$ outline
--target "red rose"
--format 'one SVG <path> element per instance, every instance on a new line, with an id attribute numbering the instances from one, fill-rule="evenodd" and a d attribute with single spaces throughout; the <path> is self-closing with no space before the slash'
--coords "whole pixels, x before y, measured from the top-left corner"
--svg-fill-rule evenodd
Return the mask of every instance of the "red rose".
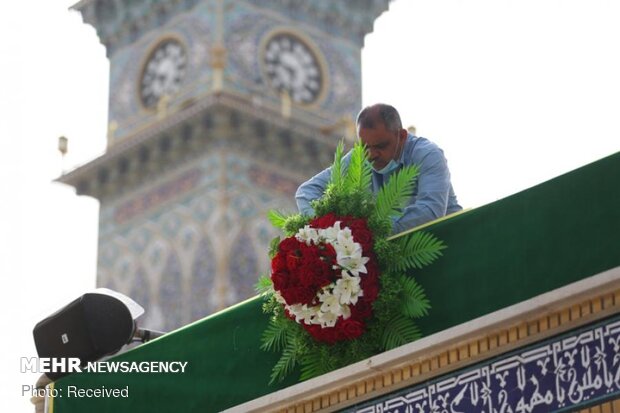
<path id="1" fill-rule="evenodd" d="M 364 325 L 362 322 L 349 318 L 341 321 L 339 331 L 341 331 L 344 337 L 345 338 L 350 340 L 358 337 L 363 334 L 364 330 Z"/>
<path id="2" fill-rule="evenodd" d="M 365 265 L 367 272 L 366 271 L 366 276 L 362 276 L 362 279 L 366 278 L 371 279 L 376 281 L 378 279 L 379 271 L 376 258 L 374 254 L 371 252 L 365 255 L 369 258 L 369 260 Z"/>
<path id="3" fill-rule="evenodd" d="M 361 245 L 365 255 L 372 251 L 373 245 L 373 237 L 371 232 L 369 231 L 356 230 L 353 234 L 353 239 Z"/>
<path id="4" fill-rule="evenodd" d="M 351 307 L 351 318 L 361 320 L 370 318 L 372 314 L 372 309 L 371 300 L 368 300 L 363 297 L 361 297 L 355 305 Z"/>
<path id="5" fill-rule="evenodd" d="M 271 278 L 274 285 L 274 289 L 278 291 L 281 291 L 287 288 L 289 284 L 289 280 L 288 273 L 281 271 L 283 272 L 276 272 L 272 273 Z"/>
<path id="6" fill-rule="evenodd" d="M 279 247 L 279 251 L 286 252 L 294 251 L 300 248 L 300 242 L 293 236 L 291 237 L 286 238 L 280 242 Z"/>
<path id="7" fill-rule="evenodd" d="M 316 290 L 317 293 L 320 288 L 321 288 L 328 285 L 332 282 L 332 278 L 330 273 L 322 272 L 324 271 L 320 271 L 316 273 L 315 274 L 313 284 Z"/>
<path id="8" fill-rule="evenodd" d="M 310 333 L 315 340 L 329 344 L 334 344 L 337 340 L 335 328 L 323 328 L 319 325 L 314 324 L 310 325 L 302 324 L 305 329 Z"/>
<path id="9" fill-rule="evenodd" d="M 299 281 L 304 288 L 310 288 L 316 281 L 316 270 L 311 267 L 307 266 L 301 266 L 297 271 Z"/>
<path id="10" fill-rule="evenodd" d="M 292 271 L 298 268 L 301 264 L 301 257 L 300 257 L 293 253 L 287 253 L 286 258 L 286 265 L 288 269 Z"/>
<path id="11" fill-rule="evenodd" d="M 330 260 L 335 261 L 337 254 L 332 244 L 322 244 L 321 247 L 321 255 L 325 258 Z"/>
<path id="12" fill-rule="evenodd" d="M 358 222 L 356 222 L 360 220 L 350 216 L 343 216 L 338 218 L 342 222 L 341 227 L 345 227 L 344 226 L 348 227 L 353 230 L 356 226 L 359 226 Z"/>
<path id="13" fill-rule="evenodd" d="M 305 266 L 312 267 L 316 267 L 320 265 L 320 257 L 318 248 L 315 246 L 305 246 L 301 249 L 302 265 Z"/>
<path id="14" fill-rule="evenodd" d="M 272 272 L 277 272 L 282 271 L 287 269 L 286 262 L 286 260 L 282 253 L 277 253 L 275 257 L 273 259 L 271 263 L 272 265 Z"/>
<path id="15" fill-rule="evenodd" d="M 306 304 L 310 305 L 315 297 L 316 293 L 313 289 L 310 289 L 300 286 L 298 287 L 290 288 L 289 291 L 290 291 L 291 301 L 287 300 L 288 305 L 296 304 Z"/>
<path id="16" fill-rule="evenodd" d="M 302 324 L 303 328 L 315 339 L 318 341 L 323 341 L 322 338 L 322 330 L 320 326 L 315 324 L 309 325 L 305 324 Z"/>
<path id="17" fill-rule="evenodd" d="M 356 242 L 360 243 L 364 251 L 365 255 L 372 250 L 373 244 L 373 237 L 372 233 L 369 229 L 365 220 L 361 219 L 351 219 L 347 222 L 347 226 L 351 229 L 353 237 Z"/>
<path id="18" fill-rule="evenodd" d="M 335 214 L 331 213 L 328 214 L 314 219 L 310 222 L 310 226 L 316 228 L 327 228 L 333 226 L 339 219 Z"/>
<path id="19" fill-rule="evenodd" d="M 379 288 L 378 283 L 368 283 L 367 285 L 363 285 L 362 288 L 364 292 L 364 293 L 363 297 L 370 302 L 374 302 L 374 301 L 377 297 L 379 292 Z"/>

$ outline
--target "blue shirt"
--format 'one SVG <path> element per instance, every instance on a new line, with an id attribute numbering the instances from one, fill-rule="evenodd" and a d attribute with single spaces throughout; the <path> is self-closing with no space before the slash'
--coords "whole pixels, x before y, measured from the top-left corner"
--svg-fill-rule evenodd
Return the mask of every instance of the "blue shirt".
<path id="1" fill-rule="evenodd" d="M 398 162 L 398 168 L 389 175 L 382 175 L 372 170 L 372 191 L 376 194 L 384 183 L 388 182 L 391 175 L 405 166 L 416 164 L 419 168 L 419 173 L 413 195 L 404 210 L 402 216 L 393 222 L 393 233 L 398 233 L 417 226 L 462 209 L 458 202 L 451 184 L 450 173 L 442 150 L 435 144 L 427 139 L 409 134 Z M 296 202 L 301 213 L 310 216 L 315 215 L 310 202 L 321 197 L 330 179 L 331 168 L 327 168 L 301 185 L 296 192 Z M 351 153 L 347 153 L 343 159 L 343 166 L 347 166 L 349 162 Z"/>

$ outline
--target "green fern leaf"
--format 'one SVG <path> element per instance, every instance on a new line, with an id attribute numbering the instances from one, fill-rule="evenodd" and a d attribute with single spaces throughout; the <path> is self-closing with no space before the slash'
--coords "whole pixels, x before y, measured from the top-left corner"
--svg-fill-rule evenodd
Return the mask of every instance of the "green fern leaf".
<path id="1" fill-rule="evenodd" d="M 260 276 L 256 284 L 255 285 L 255 290 L 258 294 L 263 295 L 264 295 L 272 291 L 272 282 L 270 278 L 266 276 Z"/>
<path id="2" fill-rule="evenodd" d="M 288 336 L 287 328 L 280 322 L 276 319 L 272 319 L 267 327 L 263 333 L 261 340 L 262 343 L 260 348 L 266 351 L 278 351 L 285 347 L 289 343 Z"/>
<path id="3" fill-rule="evenodd" d="M 371 169 L 366 160 L 367 160 L 366 147 L 361 142 L 357 142 L 352 151 L 347 171 L 344 182 L 344 188 L 350 191 L 360 190 L 368 190 L 371 182 Z"/>
<path id="4" fill-rule="evenodd" d="M 401 314 L 398 314 L 387 323 L 384 329 L 382 339 L 382 345 L 385 350 L 389 350 L 413 341 L 421 337 L 421 332 L 413 320 Z"/>
<path id="5" fill-rule="evenodd" d="M 273 368 L 269 383 L 270 385 L 277 381 L 282 381 L 294 368 L 297 364 L 297 356 L 296 349 L 293 343 L 289 342 L 284 349 L 280 358 Z"/>
<path id="6" fill-rule="evenodd" d="M 376 211 L 378 216 L 383 219 L 387 218 L 400 216 L 404 207 L 413 193 L 419 171 L 419 168 L 415 165 L 411 165 L 403 168 L 391 176 L 389 182 L 382 187 L 377 195 L 376 206 Z"/>
<path id="7" fill-rule="evenodd" d="M 401 285 L 401 310 L 403 315 L 412 318 L 418 318 L 427 315 L 430 308 L 430 302 L 427 298 L 423 289 L 413 277 L 403 275 L 398 278 Z"/>
<path id="8" fill-rule="evenodd" d="M 391 267 L 396 271 L 403 271 L 409 268 L 421 268 L 430 264 L 441 255 L 443 250 L 448 247 L 443 242 L 430 233 L 424 232 L 417 232 L 401 237 L 397 241 L 401 251 L 397 259 L 392 262 Z"/>
<path id="9" fill-rule="evenodd" d="M 310 379 L 326 373 L 329 371 L 329 365 L 326 365 L 326 358 L 320 350 L 316 352 L 310 353 L 303 357 L 300 362 L 301 367 L 300 380 L 302 381 Z"/>
<path id="10" fill-rule="evenodd" d="M 334 160 L 331 170 L 330 184 L 337 190 L 341 190 L 343 183 L 343 178 L 342 161 L 344 149 L 344 142 L 340 141 L 336 149 Z"/>
<path id="11" fill-rule="evenodd" d="M 278 228 L 283 229 L 286 223 L 287 217 L 285 216 L 280 212 L 276 210 L 270 210 L 268 213 L 268 218 L 272 225 Z"/>

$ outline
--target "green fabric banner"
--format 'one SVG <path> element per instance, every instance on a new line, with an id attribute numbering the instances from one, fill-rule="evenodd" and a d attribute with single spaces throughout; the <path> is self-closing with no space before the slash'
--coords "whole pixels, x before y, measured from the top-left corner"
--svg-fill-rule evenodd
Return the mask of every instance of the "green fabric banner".
<path id="1" fill-rule="evenodd" d="M 448 245 L 441 260 L 414 274 L 425 288 L 433 306 L 430 315 L 419 322 L 424 334 L 428 335 L 620 265 L 620 152 L 599 161 L 504 199 L 437 223 L 425 229 L 435 234 Z M 271 386 L 267 385 L 272 367 L 279 355 L 259 350 L 261 335 L 267 324 L 267 317 L 262 313 L 260 299 L 254 298 L 111 359 L 115 361 L 179 361 L 188 363 L 184 373 L 84 373 L 68 376 L 55 383 L 59 394 L 53 401 L 54 413 L 111 412 L 216 412 L 295 384 L 293 380 Z M 127 397 L 80 397 L 79 389 L 104 389 L 127 389 Z"/>

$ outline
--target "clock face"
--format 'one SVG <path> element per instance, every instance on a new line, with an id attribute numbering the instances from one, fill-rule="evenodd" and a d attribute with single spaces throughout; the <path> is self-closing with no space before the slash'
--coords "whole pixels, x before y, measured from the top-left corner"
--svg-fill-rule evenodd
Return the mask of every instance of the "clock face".
<path id="1" fill-rule="evenodd" d="M 288 33 L 280 33 L 270 38 L 265 47 L 263 56 L 266 74 L 272 86 L 280 92 L 287 92 L 294 102 L 304 104 L 310 104 L 318 99 L 323 85 L 323 72 L 316 56 L 307 44 L 299 38 Z"/>
<path id="2" fill-rule="evenodd" d="M 186 69 L 187 60 L 184 48 L 177 40 L 169 39 L 160 43 L 149 56 L 144 67 L 140 83 L 140 95 L 143 105 L 148 108 L 155 107 L 161 98 L 166 95 L 171 96 L 177 92 L 184 77 Z"/>

